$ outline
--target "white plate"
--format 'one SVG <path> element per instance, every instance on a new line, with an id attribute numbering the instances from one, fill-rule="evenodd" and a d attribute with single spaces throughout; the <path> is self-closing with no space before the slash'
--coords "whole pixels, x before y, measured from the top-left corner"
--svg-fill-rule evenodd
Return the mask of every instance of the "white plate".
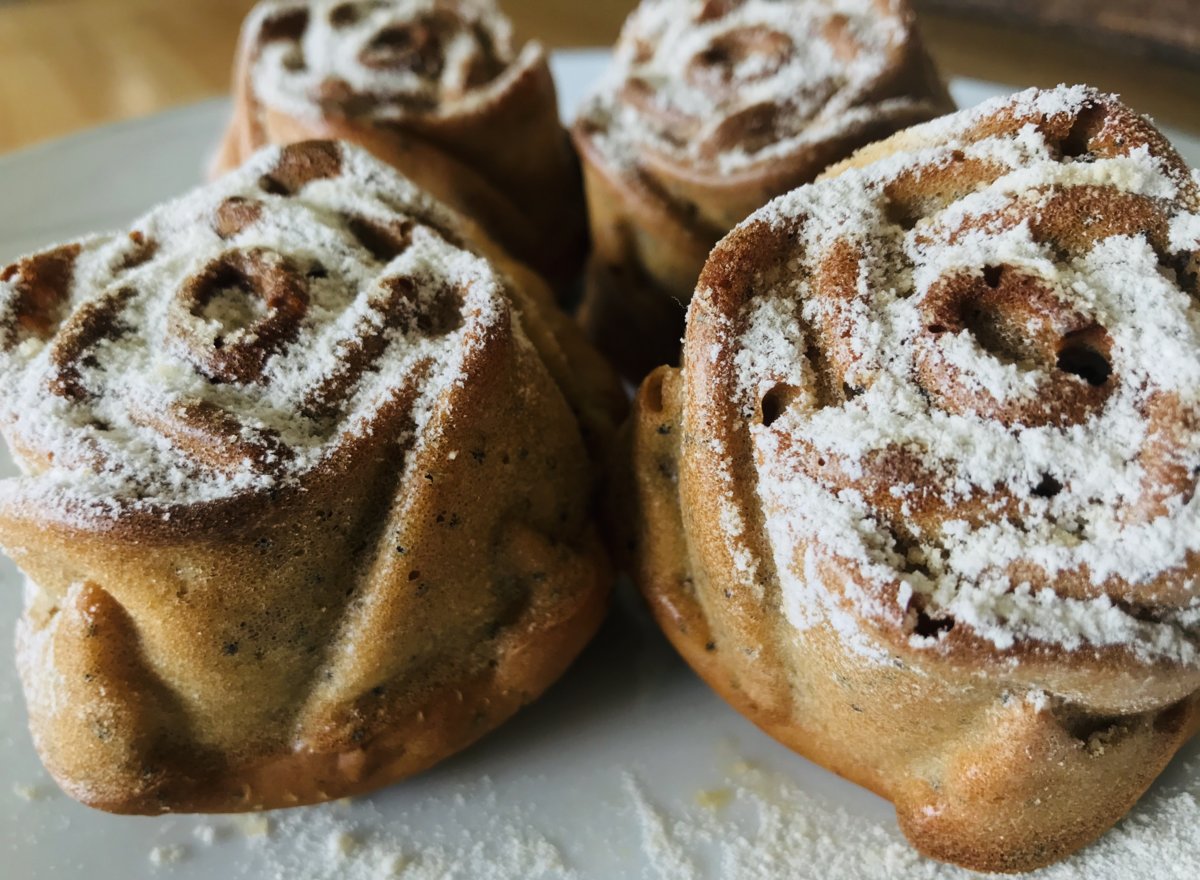
<path id="1" fill-rule="evenodd" d="M 83 876 L 93 880 L 126 880 L 146 876 L 181 878 L 370 878 L 389 875 L 396 854 L 404 865 L 394 877 L 471 879 L 576 877 L 586 880 L 726 878 L 859 878 L 961 875 L 913 858 L 900 841 L 890 805 L 779 747 L 731 710 L 690 673 L 628 597 L 574 670 L 549 695 L 485 741 L 421 777 L 352 803 L 271 815 L 269 833 L 235 818 L 119 818 L 88 810 L 58 793 L 40 765 L 26 734 L 24 706 L 10 660 L 12 623 L 19 612 L 19 577 L 6 559 L 0 573 L 0 877 L 22 880 Z M 104 128 L 0 159 L 0 264 L 34 248 L 91 231 L 122 227 L 145 209 L 200 182 L 203 166 L 229 111 L 226 101 L 215 101 Z M 1162 876 L 1195 877 L 1195 862 L 1170 855 L 1200 851 L 1200 823 L 1182 790 L 1200 795 L 1200 750 L 1195 743 L 1135 812 L 1132 822 L 1162 824 L 1171 816 L 1192 839 L 1154 839 Z M 1054 877 L 1120 878 L 1138 835 L 1129 824 Z M 605 62 L 606 52 L 559 53 L 554 59 L 565 112 L 570 112 Z M 954 83 L 955 96 L 964 107 L 1012 88 L 965 80 Z M 1171 134 L 1192 164 L 1200 164 L 1200 140 Z"/>

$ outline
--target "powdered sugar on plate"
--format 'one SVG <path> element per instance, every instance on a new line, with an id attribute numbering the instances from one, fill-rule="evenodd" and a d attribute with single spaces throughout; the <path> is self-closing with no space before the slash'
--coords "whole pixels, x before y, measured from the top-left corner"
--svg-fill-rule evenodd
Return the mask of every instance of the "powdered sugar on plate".
<path id="1" fill-rule="evenodd" d="M 367 797 L 289 811 L 238 816 L 113 817 L 75 805 L 60 795 L 31 803 L 11 794 L 0 798 L 6 821 L 0 831 L 16 843 L 17 866 L 32 848 L 57 854 L 31 863 L 75 875 L 74 865 L 93 864 L 103 841 L 116 841 L 104 856 L 121 875 L 190 880 L 382 880 L 605 880 L 892 880 L 899 877 L 958 880 L 972 875 L 918 857 L 904 841 L 889 805 L 775 744 L 739 716 L 691 674 L 629 595 L 623 595 L 614 619 L 561 687 L 460 757 L 434 770 Z M 1200 755 L 1195 744 L 1186 748 L 1160 781 L 1116 829 L 1060 867 L 1036 876 L 1038 880 L 1188 878 L 1197 871 L 1196 799 L 1200 796 Z M 46 785 L 27 742 L 12 746 L 22 779 Z M 186 858 L 152 872 L 147 860 L 153 848 L 186 847 Z M 16 692 L 16 682 L 0 673 L 0 698 Z"/>
<path id="2" fill-rule="evenodd" d="M 499 809 L 495 787 L 485 778 L 471 788 L 471 807 L 485 810 L 491 817 L 486 826 L 469 836 L 456 832 L 454 817 L 468 807 L 464 795 L 440 803 L 445 815 L 439 832 L 432 837 L 419 834 L 405 824 L 404 817 L 385 817 L 370 804 L 335 804 L 277 814 L 270 834 L 253 841 L 246 871 L 241 876 L 265 880 L 435 880 L 570 880 L 574 877 L 558 847 L 521 818 L 521 809 Z"/>
<path id="3" fill-rule="evenodd" d="M 987 876 L 922 858 L 908 845 L 897 829 L 851 812 L 822 795 L 802 789 L 783 776 L 743 762 L 730 772 L 728 804 L 716 807 L 655 803 L 632 776 L 627 777 L 627 790 L 640 820 L 644 848 L 657 880 L 779 880 L 965 880 Z M 1200 858 L 1196 851 L 1196 830 L 1200 825 L 1200 761 L 1194 759 L 1184 768 L 1181 781 L 1156 788 L 1124 821 L 1097 842 L 1062 863 L 1025 875 L 1033 880 L 1073 880 L 1081 877 L 1132 880 L 1192 880 L 1200 870 Z"/>

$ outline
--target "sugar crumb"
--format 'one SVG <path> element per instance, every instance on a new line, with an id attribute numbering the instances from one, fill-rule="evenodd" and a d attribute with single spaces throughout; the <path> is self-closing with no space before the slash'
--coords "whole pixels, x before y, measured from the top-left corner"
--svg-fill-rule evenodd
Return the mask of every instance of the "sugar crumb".
<path id="1" fill-rule="evenodd" d="M 272 821 L 269 817 L 259 814 L 244 814 L 233 818 L 235 826 L 242 835 L 247 838 L 265 838 L 271 835 L 273 827 Z"/>
<path id="2" fill-rule="evenodd" d="M 188 853 L 187 848 L 179 843 L 170 845 L 156 846 L 150 851 L 148 858 L 153 868 L 160 868 L 177 864 L 185 859 Z"/>
<path id="3" fill-rule="evenodd" d="M 44 800 L 49 796 L 50 790 L 47 786 L 36 784 L 14 783 L 12 787 L 12 791 L 15 796 L 27 802 L 32 802 Z"/>

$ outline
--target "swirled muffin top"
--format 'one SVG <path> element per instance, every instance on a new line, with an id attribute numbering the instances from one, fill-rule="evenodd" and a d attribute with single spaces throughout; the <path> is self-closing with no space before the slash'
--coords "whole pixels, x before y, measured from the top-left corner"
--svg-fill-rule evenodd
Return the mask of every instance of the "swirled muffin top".
<path id="1" fill-rule="evenodd" d="M 262 151 L 242 169 L 140 219 L 127 234 L 98 236 L 25 258 L 0 274 L 0 379 L 7 391 L 0 405 L 0 425 L 26 474 L 22 497 L 41 498 L 49 507 L 85 511 L 158 510 L 286 487 L 374 430 L 397 430 L 418 440 L 439 427 L 429 421 L 437 402 L 462 380 L 476 351 L 514 328 L 502 277 L 462 242 L 458 220 L 390 169 L 358 148 L 323 141 Z"/>
<path id="2" fill-rule="evenodd" d="M 244 38 L 256 46 L 251 77 L 256 95 L 267 105 L 300 118 L 344 117 L 401 118 L 461 110 L 486 102 L 505 89 L 508 83 L 544 56 L 540 47 L 531 43 L 518 53 L 514 45 L 511 24 L 491 0 L 268 0 L 255 7 L 244 30 Z"/>
<path id="3" fill-rule="evenodd" d="M 729 174 L 843 137 L 857 129 L 878 125 L 893 115 L 907 124 L 915 113 L 927 119 L 936 114 L 941 88 L 918 45 L 908 0 L 644 0 L 627 21 L 617 45 L 615 66 L 582 111 L 580 117 L 614 164 L 634 165 L 644 151 Z"/>
<path id="4" fill-rule="evenodd" d="M 698 411 L 731 425 L 749 425 L 757 503 L 771 546 L 787 613 L 797 628 L 833 620 L 856 645 L 864 628 L 931 650 L 983 650 L 1016 661 L 1030 650 L 1113 651 L 1195 667 L 1200 654 L 1200 181 L 1150 123 L 1110 97 L 1083 87 L 1021 93 L 902 133 L 756 213 L 717 249 L 692 304 L 685 369 L 717 380 Z M 725 533 L 748 588 L 760 588 L 756 560 L 744 548 L 747 510 L 728 495 Z"/>

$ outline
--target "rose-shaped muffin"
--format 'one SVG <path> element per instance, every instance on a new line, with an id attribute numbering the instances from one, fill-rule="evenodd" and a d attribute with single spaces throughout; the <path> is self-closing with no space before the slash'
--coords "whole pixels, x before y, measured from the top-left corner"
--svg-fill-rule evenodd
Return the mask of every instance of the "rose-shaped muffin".
<path id="1" fill-rule="evenodd" d="M 320 138 L 345 139 L 364 146 L 446 204 L 481 224 L 492 238 L 561 289 L 574 280 L 586 251 L 586 221 L 578 164 L 559 119 L 555 89 L 544 50 L 534 42 L 517 51 L 510 23 L 492 0 L 266 0 L 255 7 L 245 24 L 235 70 L 235 112 L 215 167 L 220 173 L 236 166 L 263 146 Z"/>
<path id="2" fill-rule="evenodd" d="M 657 365 L 676 362 L 686 306 L 711 247 L 736 224 L 771 199 L 805 183 L 867 143 L 949 111 L 953 106 L 918 37 L 908 0 L 643 0 L 623 28 L 613 68 L 574 124 L 573 134 L 583 159 L 594 246 L 582 319 L 590 334 L 630 378 L 639 379 Z"/>
<path id="3" fill-rule="evenodd" d="M 585 644 L 605 613 L 609 570 L 590 521 L 594 457 L 619 410 L 619 387 L 532 272 L 488 258 L 476 231 L 362 150 L 325 141 L 264 150 L 241 170 L 147 215 L 127 234 L 94 237 L 28 257 L 0 273 L 0 426 L 25 476 L 0 482 L 0 543 L 29 578 L 18 655 L 36 747 L 65 791 L 89 805 L 117 812 L 236 811 L 309 803 L 370 790 L 429 766 L 489 731 L 551 684 Z"/>
<path id="4" fill-rule="evenodd" d="M 1066 87 L 1025 93 L 900 133 L 754 214 L 714 249 L 690 307 L 682 370 L 660 369 L 641 388 L 632 434 L 629 544 L 640 584 L 665 632 L 696 669 L 735 706 L 783 743 L 893 801 L 904 831 L 923 853 L 977 869 L 1019 872 L 1058 860 L 1101 834 L 1126 812 L 1200 724 L 1200 282 L 1200 181 L 1150 123 L 1105 94 Z"/>

